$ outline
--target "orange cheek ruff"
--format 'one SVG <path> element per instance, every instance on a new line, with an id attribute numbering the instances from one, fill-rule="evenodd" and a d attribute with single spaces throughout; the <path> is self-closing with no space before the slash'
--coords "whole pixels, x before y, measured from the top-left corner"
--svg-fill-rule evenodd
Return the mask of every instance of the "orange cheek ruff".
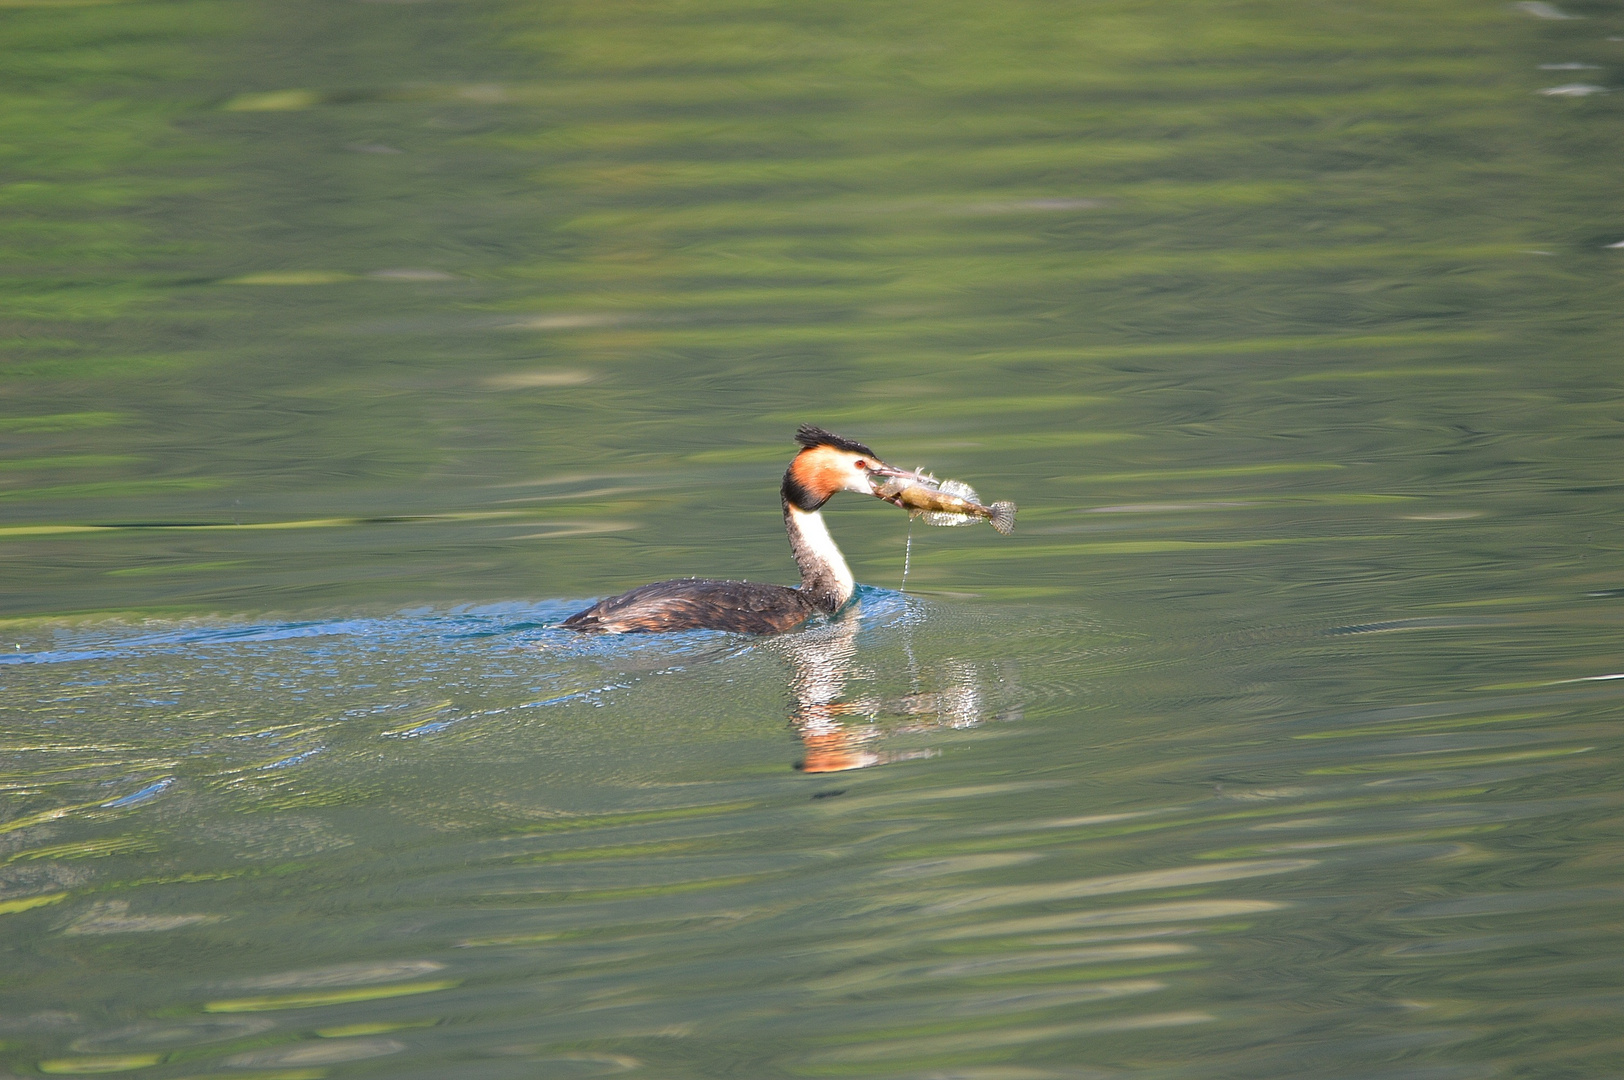
<path id="1" fill-rule="evenodd" d="M 827 447 L 817 447 L 801 451 L 791 465 L 795 481 L 821 501 L 842 490 L 850 471 L 848 457 L 841 452 Z"/>

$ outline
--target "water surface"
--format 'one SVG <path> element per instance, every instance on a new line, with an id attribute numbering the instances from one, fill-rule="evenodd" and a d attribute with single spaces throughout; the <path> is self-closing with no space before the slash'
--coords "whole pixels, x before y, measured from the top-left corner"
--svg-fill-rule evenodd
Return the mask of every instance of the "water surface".
<path id="1" fill-rule="evenodd" d="M 1624 16 L 1610 3 L 837 5 L 168 2 L 77 4 L 0 4 L 0 250 L 0 1072 L 14 1076 L 927 1077 L 1603 1077 L 1617 1072 L 1620 1013 L 1620 465 L 1618 119 Z M 589 598 L 676 573 L 792 580 L 775 492 L 796 424 L 813 421 L 1022 505 L 1017 534 L 915 527 L 905 593 L 903 515 L 847 495 L 828 514 L 865 588 L 845 617 L 770 641 L 713 634 L 582 640 L 554 626 Z"/>

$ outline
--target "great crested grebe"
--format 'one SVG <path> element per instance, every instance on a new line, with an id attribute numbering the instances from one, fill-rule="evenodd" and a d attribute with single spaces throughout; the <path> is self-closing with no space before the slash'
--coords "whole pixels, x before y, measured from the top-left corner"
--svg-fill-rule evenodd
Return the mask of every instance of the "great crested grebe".
<path id="1" fill-rule="evenodd" d="M 795 440 L 802 447 L 784 474 L 781 495 L 785 526 L 802 581 L 798 588 L 751 582 L 688 578 L 651 583 L 602 601 L 565 619 L 561 626 L 580 631 L 606 633 L 666 632 L 709 628 L 751 634 L 776 633 L 793 629 L 815 614 L 834 615 L 850 600 L 856 586 L 853 575 L 824 523 L 819 509 L 837 492 L 846 491 L 878 496 L 875 478 L 913 475 L 885 464 L 867 446 L 810 425 L 801 426 Z"/>

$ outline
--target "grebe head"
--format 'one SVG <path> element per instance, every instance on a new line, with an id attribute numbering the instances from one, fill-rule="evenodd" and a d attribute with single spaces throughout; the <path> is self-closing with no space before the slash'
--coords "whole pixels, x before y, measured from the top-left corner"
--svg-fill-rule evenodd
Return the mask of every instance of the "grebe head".
<path id="1" fill-rule="evenodd" d="M 836 492 L 845 491 L 876 495 L 873 477 L 910 475 L 905 471 L 886 465 L 868 446 L 810 425 L 802 425 L 795 438 L 802 448 L 785 473 L 783 492 L 785 500 L 801 511 L 816 511 Z"/>

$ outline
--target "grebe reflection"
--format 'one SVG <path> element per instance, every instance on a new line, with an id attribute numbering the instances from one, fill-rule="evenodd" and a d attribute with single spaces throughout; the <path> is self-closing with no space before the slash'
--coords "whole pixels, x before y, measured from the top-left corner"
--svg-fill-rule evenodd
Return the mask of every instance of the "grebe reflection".
<path id="1" fill-rule="evenodd" d="M 876 672 L 858 662 L 859 611 L 845 617 L 816 628 L 774 639 L 770 647 L 790 661 L 790 723 L 804 747 L 804 759 L 795 767 L 810 774 L 855 770 L 879 764 L 936 755 L 935 749 L 881 750 L 878 745 L 881 736 L 970 727 L 992 718 L 1012 719 L 1014 715 L 993 710 L 988 689 L 975 664 L 954 658 L 927 672 L 914 671 L 911 691 L 899 695 L 847 694 L 850 682 L 875 683 Z"/>

